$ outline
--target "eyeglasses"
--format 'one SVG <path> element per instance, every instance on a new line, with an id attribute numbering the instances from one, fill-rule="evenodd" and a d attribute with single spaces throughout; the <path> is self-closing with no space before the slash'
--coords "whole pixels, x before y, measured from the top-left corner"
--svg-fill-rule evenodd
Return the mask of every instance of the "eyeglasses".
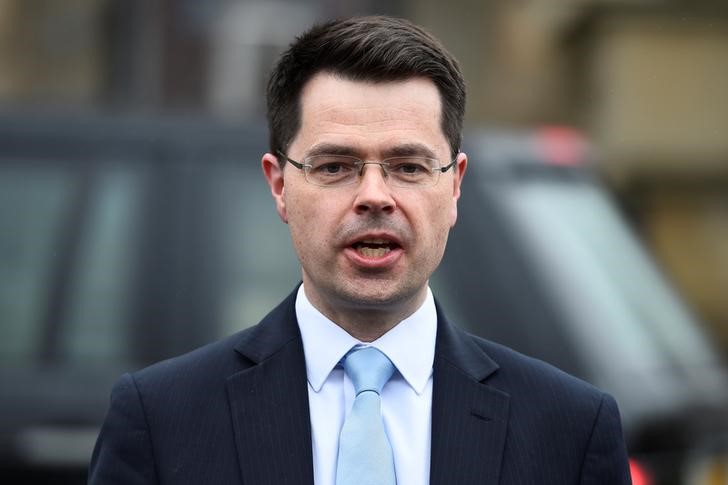
<path id="1" fill-rule="evenodd" d="M 443 167 L 438 160 L 420 156 L 392 157 L 378 162 L 370 161 L 364 161 L 355 157 L 343 155 L 315 155 L 306 158 L 301 162 L 296 161 L 279 151 L 278 154 L 304 173 L 305 180 L 313 185 L 325 187 L 337 187 L 355 184 L 363 174 L 365 165 L 378 165 L 382 168 L 385 179 L 389 184 L 399 187 L 419 187 L 432 186 L 436 184 L 441 173 L 445 172 L 455 165 L 456 160 Z"/>

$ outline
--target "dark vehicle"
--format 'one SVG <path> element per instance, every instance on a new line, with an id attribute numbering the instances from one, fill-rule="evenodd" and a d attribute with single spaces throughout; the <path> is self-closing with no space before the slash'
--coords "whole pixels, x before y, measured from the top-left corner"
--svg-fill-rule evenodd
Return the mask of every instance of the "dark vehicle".
<path id="1" fill-rule="evenodd" d="M 81 483 L 112 384 L 121 373 L 181 353 L 255 323 L 290 291 L 300 275 L 285 226 L 278 220 L 258 163 L 267 146 L 264 124 L 226 125 L 201 121 L 7 116 L 0 118 L 0 476 L 1 482 Z M 459 222 L 451 236 L 445 259 L 431 284 L 453 320 L 472 331 L 550 362 L 613 393 L 621 405 L 636 484 L 711 484 L 728 478 L 726 444 L 726 372 L 695 321 L 671 291 L 620 217 L 588 165 L 582 140 L 565 131 L 542 133 L 470 133 L 470 168 L 464 183 Z"/>
<path id="2" fill-rule="evenodd" d="M 728 483 L 728 386 L 725 367 L 695 320 L 663 278 L 658 269 L 625 222 L 596 175 L 586 141 L 571 129 L 552 128 L 527 133 L 489 132 L 468 136 L 471 166 L 463 191 L 467 195 L 441 271 L 445 284 L 437 289 L 447 307 L 464 311 L 458 319 L 468 330 L 549 362 L 612 393 L 620 403 L 635 485 Z"/>

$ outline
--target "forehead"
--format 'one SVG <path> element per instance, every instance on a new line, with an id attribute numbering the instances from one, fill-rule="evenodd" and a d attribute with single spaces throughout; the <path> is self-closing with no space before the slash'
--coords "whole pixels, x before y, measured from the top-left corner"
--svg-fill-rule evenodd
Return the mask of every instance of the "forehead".
<path id="1" fill-rule="evenodd" d="M 412 78 L 400 81 L 386 82 L 369 82 L 348 80 L 329 73 L 319 73 L 306 83 L 301 95 L 301 123 L 299 131 L 291 146 L 291 152 L 304 153 L 319 144 L 330 144 L 346 146 L 369 154 L 403 144 L 423 144 L 438 154 L 443 150 L 448 150 L 447 143 L 441 127 L 441 102 L 439 93 L 433 82 L 425 78 Z"/>

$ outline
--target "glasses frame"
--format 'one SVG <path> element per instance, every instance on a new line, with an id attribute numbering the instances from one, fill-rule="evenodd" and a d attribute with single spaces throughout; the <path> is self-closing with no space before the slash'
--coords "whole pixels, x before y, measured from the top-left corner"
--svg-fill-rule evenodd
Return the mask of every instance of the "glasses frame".
<path id="1" fill-rule="evenodd" d="M 358 177 L 349 182 L 332 185 L 319 184 L 314 182 L 309 179 L 309 171 L 314 166 L 306 161 L 313 157 L 308 157 L 301 162 L 296 161 L 279 150 L 277 154 L 295 167 L 303 171 L 306 182 L 312 185 L 320 187 L 329 187 L 333 188 L 347 186 L 356 184 L 362 178 L 365 165 L 379 165 L 383 172 L 385 181 L 389 179 L 389 160 L 393 160 L 407 158 L 420 158 L 436 162 L 441 163 L 438 159 L 427 157 L 411 157 L 403 156 L 391 157 L 378 161 L 366 161 L 353 156 L 345 155 L 336 155 L 322 154 L 314 156 L 339 156 L 355 160 L 358 172 Z M 434 187 L 439 181 L 439 175 L 446 172 L 456 164 L 458 158 L 454 158 L 448 165 L 437 167 L 431 169 L 432 173 L 437 175 L 435 182 L 430 185 L 415 184 L 405 185 L 397 185 L 395 182 L 394 186 L 405 188 L 416 187 Z"/>

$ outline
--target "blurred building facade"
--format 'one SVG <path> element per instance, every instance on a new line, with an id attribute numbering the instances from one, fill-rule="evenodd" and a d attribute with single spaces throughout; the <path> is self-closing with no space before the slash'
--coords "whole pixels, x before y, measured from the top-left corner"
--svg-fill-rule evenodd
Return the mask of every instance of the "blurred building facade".
<path id="1" fill-rule="evenodd" d="M 275 57 L 302 29 L 316 20 L 356 14 L 383 13 L 409 17 L 436 33 L 461 61 L 469 84 L 468 123 L 521 127 L 546 124 L 570 124 L 585 130 L 598 146 L 600 167 L 637 226 L 680 289 L 719 338 L 728 353 L 728 237 L 728 88 L 728 7 L 723 0 L 462 0 L 446 3 L 430 0 L 348 0 L 344 1 L 182 0 L 0 0 L 0 109 L 7 111 L 77 111 L 262 119 L 264 80 Z"/>

